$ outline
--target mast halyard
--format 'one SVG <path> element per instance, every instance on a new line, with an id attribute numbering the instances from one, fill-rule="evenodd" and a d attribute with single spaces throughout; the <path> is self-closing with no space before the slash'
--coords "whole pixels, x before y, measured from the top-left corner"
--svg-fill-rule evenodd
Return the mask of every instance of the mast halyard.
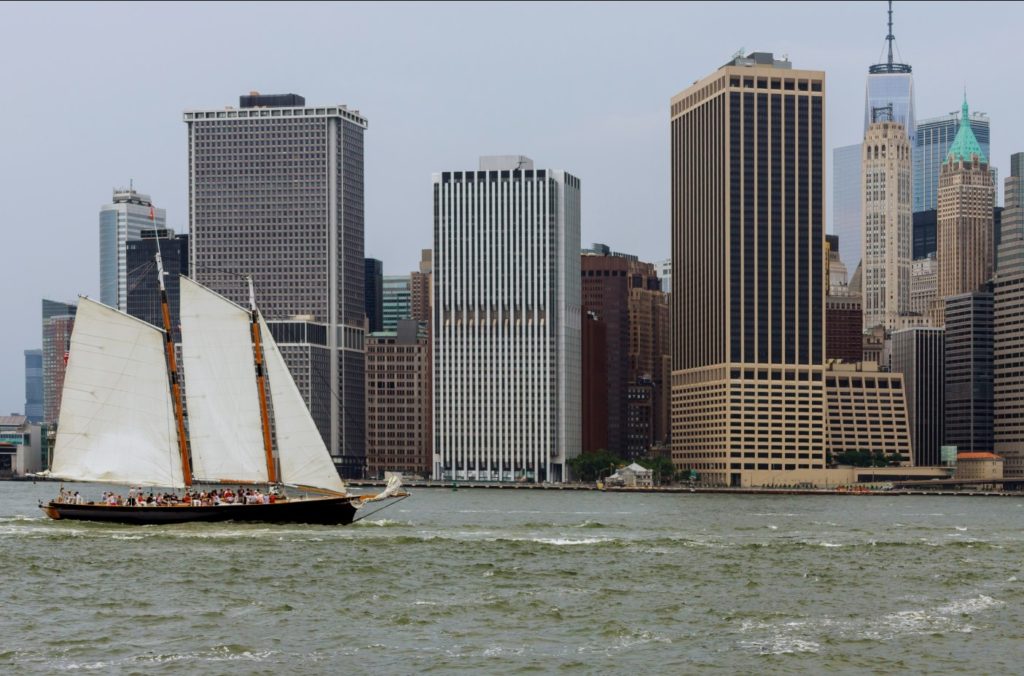
<path id="1" fill-rule="evenodd" d="M 254 289 L 252 276 L 250 274 L 247 278 L 249 293 L 251 322 L 250 326 L 256 378 L 257 382 L 264 446 L 266 457 L 268 481 L 273 484 L 278 482 L 277 474 L 273 456 L 272 444 L 267 401 L 266 378 L 266 371 L 264 366 L 259 324 L 259 316 L 255 301 Z"/>
<path id="2" fill-rule="evenodd" d="M 156 236 L 157 246 L 156 260 L 161 298 L 161 306 L 165 339 L 166 359 L 176 422 L 184 485 L 188 487 L 192 485 L 192 473 L 183 414 L 181 391 L 178 375 L 170 316 L 168 298 L 165 285 L 162 258 L 159 243 L 159 236 Z"/>

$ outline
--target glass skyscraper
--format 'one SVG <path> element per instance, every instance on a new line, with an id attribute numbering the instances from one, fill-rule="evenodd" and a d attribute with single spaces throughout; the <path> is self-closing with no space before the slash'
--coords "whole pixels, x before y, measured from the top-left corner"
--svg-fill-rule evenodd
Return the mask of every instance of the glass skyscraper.
<path id="1" fill-rule="evenodd" d="M 130 188 L 114 190 L 112 203 L 102 207 L 99 216 L 100 254 L 100 299 L 102 303 L 127 312 L 127 282 L 128 272 L 126 256 L 127 241 L 139 240 L 143 229 L 166 229 L 166 213 L 164 209 L 155 208 L 149 196 Z"/>
<path id="2" fill-rule="evenodd" d="M 862 187 L 861 152 L 862 144 L 858 143 L 833 149 L 833 234 L 838 235 L 840 257 L 852 274 L 861 258 L 862 215 Z"/>
<path id="3" fill-rule="evenodd" d="M 943 116 L 925 119 L 917 123 L 916 138 L 913 142 L 913 212 L 918 212 L 936 209 L 940 169 L 954 140 L 960 125 L 958 113 L 949 113 Z M 986 158 L 990 158 L 990 120 L 985 114 L 976 112 L 969 115 L 969 121 L 971 129 Z"/>

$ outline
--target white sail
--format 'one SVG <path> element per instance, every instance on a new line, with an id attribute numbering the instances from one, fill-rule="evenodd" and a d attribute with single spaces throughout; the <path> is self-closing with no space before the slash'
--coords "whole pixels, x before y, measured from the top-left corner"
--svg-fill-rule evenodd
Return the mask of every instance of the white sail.
<path id="1" fill-rule="evenodd" d="M 345 486 L 337 472 L 322 438 L 271 334 L 261 315 L 259 321 L 274 413 L 274 420 L 282 482 L 325 489 L 342 493 L 346 492 Z"/>
<path id="2" fill-rule="evenodd" d="M 65 376 L 59 422 L 50 476 L 61 479 L 175 487 L 183 485 L 182 467 L 165 356 L 165 337 L 162 331 L 140 320 L 83 297 L 78 305 Z"/>
<path id="3" fill-rule="evenodd" d="M 216 293 L 182 275 L 180 279 L 180 307 L 183 360 L 193 475 L 196 481 L 239 481 L 266 482 L 268 478 L 252 346 L 249 312 Z"/>

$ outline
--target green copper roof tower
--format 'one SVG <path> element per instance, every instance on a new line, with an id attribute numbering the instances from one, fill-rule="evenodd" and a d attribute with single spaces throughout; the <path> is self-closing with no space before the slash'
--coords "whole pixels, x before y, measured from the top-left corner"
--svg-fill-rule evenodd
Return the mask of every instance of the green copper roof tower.
<path id="1" fill-rule="evenodd" d="M 950 161 L 962 161 L 970 162 L 972 155 L 977 155 L 980 162 L 987 163 L 987 159 L 980 146 L 971 128 L 968 105 L 965 92 L 961 111 L 960 126 L 956 136 L 949 150 L 944 164 Z"/>

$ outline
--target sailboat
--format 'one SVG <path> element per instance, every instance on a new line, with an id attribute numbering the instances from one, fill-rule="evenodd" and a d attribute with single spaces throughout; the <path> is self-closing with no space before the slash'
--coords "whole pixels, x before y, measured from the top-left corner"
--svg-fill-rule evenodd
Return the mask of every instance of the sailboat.
<path id="1" fill-rule="evenodd" d="M 265 321 L 257 307 L 250 277 L 248 310 L 187 277 L 180 276 L 181 347 L 185 386 L 183 405 L 160 253 L 156 257 L 161 294 L 163 329 L 82 296 L 70 342 L 58 428 L 49 477 L 64 480 L 193 490 L 193 486 L 234 487 L 267 485 L 273 502 L 212 504 L 181 500 L 157 506 L 90 503 L 58 499 L 39 505 L 50 518 L 145 524 L 162 524 L 201 521 L 241 521 L 343 525 L 352 523 L 363 504 L 407 497 L 395 479 L 378 495 L 349 494 Z"/>

